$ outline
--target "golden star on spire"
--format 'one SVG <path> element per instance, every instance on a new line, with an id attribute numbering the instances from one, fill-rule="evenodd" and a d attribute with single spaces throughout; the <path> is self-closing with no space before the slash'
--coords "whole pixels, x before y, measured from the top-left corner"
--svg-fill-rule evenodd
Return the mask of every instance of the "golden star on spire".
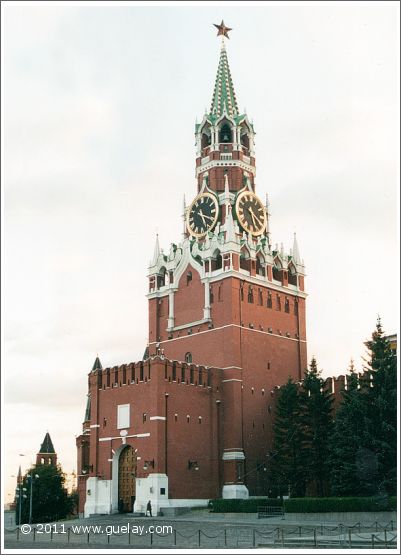
<path id="1" fill-rule="evenodd" d="M 221 36 L 228 38 L 229 38 L 228 33 L 228 32 L 232 30 L 231 28 L 226 27 L 223 20 L 222 21 L 220 25 L 214 24 L 213 25 L 218 29 L 218 33 L 217 36 L 223 35 Z"/>

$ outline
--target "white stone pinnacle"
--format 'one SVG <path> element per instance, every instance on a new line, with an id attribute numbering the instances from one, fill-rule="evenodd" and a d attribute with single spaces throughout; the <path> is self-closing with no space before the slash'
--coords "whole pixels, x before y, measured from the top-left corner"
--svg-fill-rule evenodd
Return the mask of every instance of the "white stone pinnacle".
<path id="1" fill-rule="evenodd" d="M 156 234 L 156 240 L 155 244 L 154 253 L 152 261 L 152 266 L 156 265 L 158 259 L 160 254 L 160 249 L 159 245 L 158 234 Z"/>
<path id="2" fill-rule="evenodd" d="M 294 239 L 292 252 L 293 254 L 293 259 L 296 264 L 301 264 L 301 259 L 299 251 L 298 242 L 297 243 L 296 233 L 294 233 Z"/>

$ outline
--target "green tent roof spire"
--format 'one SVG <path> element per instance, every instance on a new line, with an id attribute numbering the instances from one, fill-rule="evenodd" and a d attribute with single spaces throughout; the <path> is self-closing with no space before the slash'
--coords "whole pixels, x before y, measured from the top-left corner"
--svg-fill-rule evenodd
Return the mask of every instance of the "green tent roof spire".
<path id="1" fill-rule="evenodd" d="M 228 61 L 227 53 L 225 48 L 224 39 L 222 41 L 220 57 L 215 84 L 211 106 L 211 114 L 218 117 L 224 114 L 224 110 L 229 116 L 233 117 L 238 115 L 238 107 Z"/>
<path id="2" fill-rule="evenodd" d="M 92 370 L 93 371 L 97 370 L 101 370 L 102 368 L 102 366 L 99 357 L 97 356 L 93 365 Z"/>
<path id="3" fill-rule="evenodd" d="M 47 432 L 40 448 L 39 454 L 50 454 L 55 453 L 55 451 L 49 433 Z"/>

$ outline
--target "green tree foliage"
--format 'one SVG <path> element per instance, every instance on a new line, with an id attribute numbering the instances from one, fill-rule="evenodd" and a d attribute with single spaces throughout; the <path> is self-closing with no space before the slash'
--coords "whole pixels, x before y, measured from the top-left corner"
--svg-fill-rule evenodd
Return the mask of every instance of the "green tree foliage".
<path id="1" fill-rule="evenodd" d="M 306 482 L 305 463 L 305 439 L 300 411 L 299 387 L 290 378 L 287 383 L 280 388 L 275 412 L 274 439 L 273 450 L 269 467 L 270 472 L 269 481 L 272 485 L 272 489 L 281 496 L 288 495 L 288 491 L 297 498 L 305 495 Z"/>
<path id="2" fill-rule="evenodd" d="M 383 331 L 380 318 L 370 340 L 365 343 L 368 349 L 368 358 L 366 359 L 365 374 L 359 378 L 351 367 L 347 382 L 347 389 L 343 393 L 342 402 L 337 412 L 331 442 L 330 464 L 331 492 L 336 495 L 372 495 L 396 493 L 396 450 L 397 446 L 396 425 L 396 358 Z"/>
<path id="3" fill-rule="evenodd" d="M 377 455 L 378 493 L 396 494 L 397 440 L 397 378 L 396 357 L 391 348 L 388 340 L 385 336 L 382 327 L 380 318 L 378 318 L 376 326 L 371 338 L 365 344 L 368 350 L 368 356 L 366 369 L 372 375 L 372 386 L 368 390 L 367 398 L 368 404 L 368 415 L 370 422 L 370 434 L 368 447 Z"/>
<path id="4" fill-rule="evenodd" d="M 330 454 L 329 459 L 330 471 L 331 493 L 338 496 L 348 496 L 368 494 L 372 493 L 372 483 L 376 474 L 374 461 L 364 446 L 368 444 L 369 422 L 366 405 L 367 399 L 367 392 L 366 388 L 359 389 L 359 381 L 352 360 L 347 377 L 347 388 L 342 391 L 342 401 L 337 411 L 330 441 Z M 363 459 L 366 471 L 361 473 L 361 465 Z"/>
<path id="5" fill-rule="evenodd" d="M 64 518 L 71 512 L 72 506 L 72 502 L 64 486 L 65 482 L 65 477 L 60 466 L 46 465 L 35 465 L 26 473 L 23 479 L 22 487 L 26 489 L 25 493 L 27 497 L 22 499 L 21 524 L 29 522 L 29 515 L 31 488 L 31 484 L 29 476 L 33 476 L 32 491 L 32 522 L 48 522 Z M 17 503 L 16 511 L 18 523 L 19 507 Z"/>
<path id="6" fill-rule="evenodd" d="M 333 400 L 331 394 L 325 387 L 325 381 L 321 376 L 321 371 L 318 369 L 316 360 L 313 356 L 309 369 L 305 371 L 300 392 L 300 404 L 302 424 L 305 438 L 304 447 L 306 454 L 307 465 L 305 470 L 308 472 L 310 480 L 318 497 L 325 496 L 325 488 L 328 481 L 329 463 L 328 465 L 329 446 L 332 424 L 332 404 Z"/>

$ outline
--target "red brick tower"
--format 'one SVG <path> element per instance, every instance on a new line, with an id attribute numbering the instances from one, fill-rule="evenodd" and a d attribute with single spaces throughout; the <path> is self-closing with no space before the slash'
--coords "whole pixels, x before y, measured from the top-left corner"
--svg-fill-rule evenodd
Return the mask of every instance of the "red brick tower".
<path id="1" fill-rule="evenodd" d="M 266 473 L 272 430 L 272 407 L 275 401 L 274 388 L 286 382 L 289 376 L 298 381 L 306 365 L 304 267 L 295 238 L 289 254 L 271 245 L 268 208 L 256 194 L 256 174 L 253 125 L 246 114 L 239 113 L 224 42 L 228 30 L 223 23 L 218 27 L 222 42 L 216 81 L 210 110 L 196 126 L 196 178 L 193 201 L 183 211 L 183 238 L 165 253 L 160 249 L 158 237 L 149 270 L 149 339 L 144 360 L 103 369 L 97 357 L 89 375 L 87 404 L 81 435 L 77 436 L 79 512 L 85 516 L 123 511 L 144 512 L 149 499 L 155 512 L 183 506 L 204 506 L 213 497 L 237 498 L 267 494 Z"/>
<path id="2" fill-rule="evenodd" d="M 304 267 L 295 236 L 292 250 L 287 254 L 282 247 L 271 247 L 267 195 L 265 207 L 255 192 L 255 175 L 254 128 L 247 115 L 239 113 L 224 42 L 227 30 L 223 23 L 218 28 L 222 38 L 220 57 L 210 111 L 195 128 L 197 194 L 189 206 L 184 208 L 184 240 L 164 254 L 157 239 L 153 258 L 149 270 L 149 356 L 162 354 L 170 359 L 220 368 L 223 387 L 224 419 L 224 497 L 247 496 L 247 487 L 256 492 L 261 479 L 258 472 L 265 467 L 270 426 L 264 426 L 268 415 L 270 391 L 277 385 L 285 383 L 290 375 L 296 381 L 300 379 L 307 363 L 305 317 Z"/>

